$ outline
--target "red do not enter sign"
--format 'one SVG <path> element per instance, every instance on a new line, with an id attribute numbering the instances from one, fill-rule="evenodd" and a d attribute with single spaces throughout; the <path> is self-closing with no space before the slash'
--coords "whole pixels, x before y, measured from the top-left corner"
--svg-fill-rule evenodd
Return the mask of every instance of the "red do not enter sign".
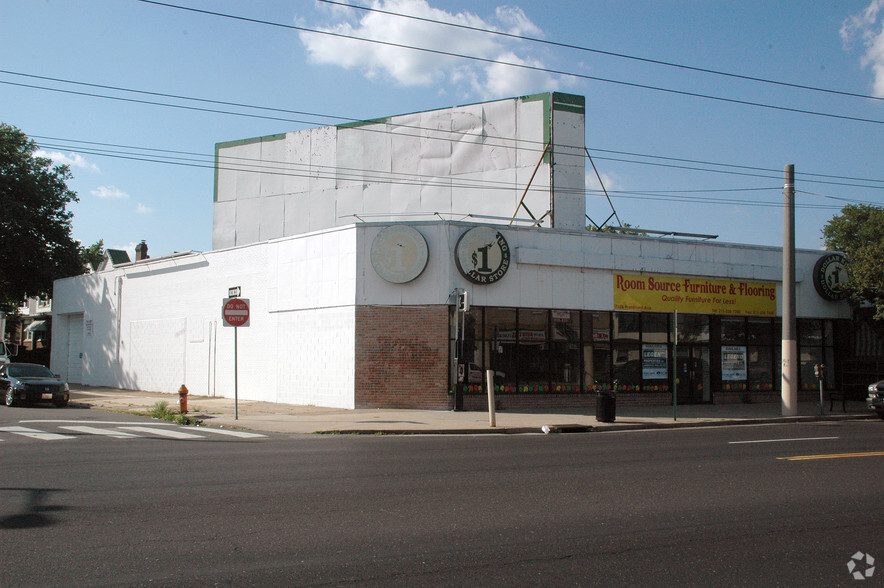
<path id="1" fill-rule="evenodd" d="M 249 326 L 250 311 L 249 308 L 249 300 L 242 298 L 225 298 L 222 307 L 222 315 L 224 326 L 243 327 Z"/>

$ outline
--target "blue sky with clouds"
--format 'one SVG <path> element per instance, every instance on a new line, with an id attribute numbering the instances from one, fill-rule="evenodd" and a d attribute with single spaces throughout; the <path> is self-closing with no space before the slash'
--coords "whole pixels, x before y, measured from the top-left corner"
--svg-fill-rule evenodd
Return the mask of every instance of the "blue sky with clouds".
<path id="1" fill-rule="evenodd" d="M 547 3 L 421 0 L 368 0 L 357 4 L 379 11 L 365 11 L 313 0 L 279 1 L 171 0 L 168 4 L 240 17 L 233 18 L 134 0 L 28 1 L 0 0 L 0 121 L 19 127 L 56 161 L 70 164 L 80 202 L 74 205 L 74 236 L 88 245 L 102 238 L 108 247 L 130 249 L 145 239 L 153 256 L 211 248 L 214 144 L 330 124 L 555 90 L 587 96 L 586 143 L 622 222 L 648 229 L 715 234 L 724 242 L 782 245 L 782 169 L 788 163 L 796 167 L 798 247 L 820 248 L 822 226 L 848 202 L 884 202 L 884 0 L 847 0 L 835 2 L 674 2 L 565 0 Z M 589 164 L 587 214 L 599 222 L 611 211 Z M 395 16 L 379 10 L 508 34 L 504 36 Z M 368 43 L 309 31 L 370 38 L 384 43 Z"/>

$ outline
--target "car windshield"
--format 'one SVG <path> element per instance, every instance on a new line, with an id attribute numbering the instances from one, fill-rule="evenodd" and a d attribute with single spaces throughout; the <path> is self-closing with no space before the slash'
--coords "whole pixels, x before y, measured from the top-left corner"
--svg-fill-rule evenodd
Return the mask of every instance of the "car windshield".
<path id="1" fill-rule="evenodd" d="M 8 367 L 8 375 L 19 378 L 55 378 L 54 374 L 46 367 L 39 365 L 17 365 L 13 364 Z"/>

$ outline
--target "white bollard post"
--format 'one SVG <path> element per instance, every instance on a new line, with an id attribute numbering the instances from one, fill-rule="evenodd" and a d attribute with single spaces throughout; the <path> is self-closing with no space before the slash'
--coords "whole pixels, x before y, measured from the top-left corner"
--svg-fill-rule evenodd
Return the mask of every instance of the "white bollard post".
<path id="1" fill-rule="evenodd" d="M 488 403 L 490 427 L 496 427 L 495 403 L 494 396 L 494 370 L 486 370 L 486 384 L 488 392 Z"/>

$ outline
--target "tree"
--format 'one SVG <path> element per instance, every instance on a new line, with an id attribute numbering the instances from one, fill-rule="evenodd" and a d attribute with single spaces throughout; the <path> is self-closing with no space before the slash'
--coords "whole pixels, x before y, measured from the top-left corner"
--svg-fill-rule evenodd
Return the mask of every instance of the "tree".
<path id="1" fill-rule="evenodd" d="M 836 215 L 822 230 L 826 249 L 843 252 L 848 257 L 850 281 L 845 287 L 853 303 L 865 301 L 876 304 L 875 320 L 884 321 L 884 209 L 876 206 L 861 204 L 844 206 L 840 215 Z"/>
<path id="2" fill-rule="evenodd" d="M 17 307 L 26 296 L 44 296 L 50 293 L 54 280 L 83 273 L 79 244 L 71 236 L 72 213 L 66 210 L 67 205 L 78 200 L 76 193 L 67 187 L 67 182 L 72 177 L 68 166 L 53 166 L 48 158 L 35 157 L 37 145 L 17 128 L 0 122 L 0 306 Z"/>
<path id="3" fill-rule="evenodd" d="M 103 243 L 103 238 L 97 242 L 81 250 L 81 260 L 84 267 L 85 268 L 91 267 L 92 271 L 97 271 L 101 263 L 105 260 L 106 254 Z"/>

